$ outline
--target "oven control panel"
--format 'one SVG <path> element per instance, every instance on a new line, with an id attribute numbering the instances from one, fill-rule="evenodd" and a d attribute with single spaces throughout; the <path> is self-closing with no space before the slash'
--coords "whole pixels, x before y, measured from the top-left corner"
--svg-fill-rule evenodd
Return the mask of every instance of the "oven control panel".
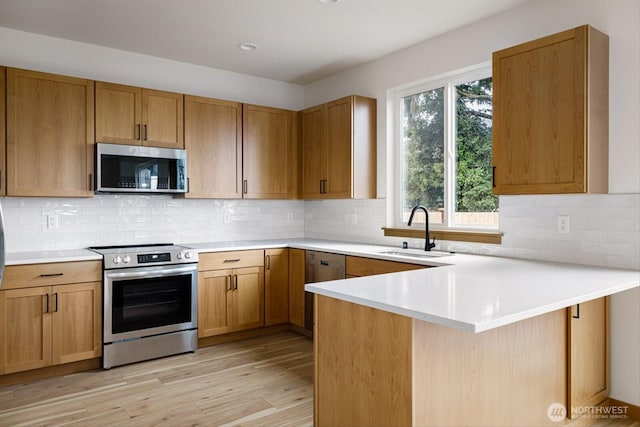
<path id="1" fill-rule="evenodd" d="M 197 251 L 187 248 L 175 245 L 157 247 L 152 249 L 148 248 L 124 248 L 122 247 L 99 251 L 104 255 L 104 267 L 106 270 L 118 268 L 123 268 L 162 265 L 179 264 L 196 263 L 198 259 Z"/>

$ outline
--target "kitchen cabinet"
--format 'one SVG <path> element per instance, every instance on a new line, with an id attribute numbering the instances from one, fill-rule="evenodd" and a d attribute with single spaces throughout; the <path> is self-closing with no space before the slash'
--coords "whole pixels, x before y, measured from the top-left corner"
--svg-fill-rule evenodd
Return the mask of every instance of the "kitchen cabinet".
<path id="1" fill-rule="evenodd" d="M 96 91 L 95 112 L 96 116 L 95 137 L 96 142 L 102 142 L 118 144 L 141 145 L 168 148 L 184 148 L 183 101 L 183 95 L 176 93 L 102 82 L 96 82 Z"/>
<path id="2" fill-rule="evenodd" d="M 567 311 L 568 323 L 568 370 L 568 407 L 588 407 L 596 405 L 608 397 L 608 298 L 604 297 L 571 307 Z M 572 418 L 570 411 L 567 417 Z"/>
<path id="3" fill-rule="evenodd" d="M 301 125 L 303 176 L 302 191 L 304 199 L 358 198 L 376 198 L 376 99 L 353 95 L 324 104 L 303 110 L 300 114 Z"/>
<path id="4" fill-rule="evenodd" d="M 265 250 L 265 326 L 285 323 L 289 323 L 289 251 L 286 247 L 279 249 L 269 249 Z"/>
<path id="5" fill-rule="evenodd" d="M 198 292 L 198 337 L 202 338 L 242 330 L 256 328 L 264 326 L 264 251 L 259 250 L 200 254 L 199 263 Z"/>
<path id="6" fill-rule="evenodd" d="M 213 198 L 236 199 L 242 197 L 242 104 L 234 102 L 191 96 L 185 96 L 185 147 L 187 151 L 189 192 L 184 195 L 188 198 Z"/>
<path id="7" fill-rule="evenodd" d="M 0 102 L 0 196 L 6 195 L 6 179 L 5 174 L 6 170 L 5 157 L 6 150 L 5 131 L 6 128 L 5 124 L 6 120 L 5 109 L 6 102 L 5 101 L 5 77 L 6 71 L 5 67 L 0 67 L 0 100 L 3 102 Z"/>
<path id="8" fill-rule="evenodd" d="M 101 273 L 101 263 L 97 261 L 14 266 L 8 266 L 5 273 L 3 288 L 0 293 L 0 373 L 5 374 L 100 357 L 101 353 L 102 296 Z"/>
<path id="9" fill-rule="evenodd" d="M 243 140 L 242 151 L 243 165 L 243 197 L 251 199 L 292 199 L 297 198 L 298 188 L 297 184 L 298 168 L 297 141 L 296 134 L 297 124 L 296 113 L 292 111 L 267 107 L 243 104 Z"/>
<path id="10" fill-rule="evenodd" d="M 493 140 L 494 194 L 603 193 L 608 192 L 608 36 L 587 25 L 576 28 L 493 53 Z"/>
<path id="11" fill-rule="evenodd" d="M 305 250 L 290 248 L 289 251 L 289 320 L 292 325 L 301 328 L 305 328 L 305 293 L 304 289 L 305 281 Z"/>
<path id="12" fill-rule="evenodd" d="M 6 160 L 7 164 L 6 185 L 7 196 L 88 197 L 92 196 L 93 175 L 94 123 L 94 81 L 19 69 L 8 68 L 6 72 Z"/>
<path id="13" fill-rule="evenodd" d="M 349 278 L 367 276 L 419 269 L 428 268 L 428 266 L 417 264 L 390 261 L 351 256 L 346 256 L 346 277 Z"/>

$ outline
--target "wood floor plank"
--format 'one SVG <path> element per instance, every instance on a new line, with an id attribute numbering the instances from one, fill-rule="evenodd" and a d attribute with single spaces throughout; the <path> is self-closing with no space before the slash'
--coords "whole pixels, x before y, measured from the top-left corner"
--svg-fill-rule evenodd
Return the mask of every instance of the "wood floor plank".
<path id="1" fill-rule="evenodd" d="M 241 422 L 260 426 L 301 425 L 312 425 L 312 341 L 291 331 L 201 349 L 195 352 L 110 369 L 79 373 L 0 388 L 0 426 L 130 426 L 214 426 Z"/>

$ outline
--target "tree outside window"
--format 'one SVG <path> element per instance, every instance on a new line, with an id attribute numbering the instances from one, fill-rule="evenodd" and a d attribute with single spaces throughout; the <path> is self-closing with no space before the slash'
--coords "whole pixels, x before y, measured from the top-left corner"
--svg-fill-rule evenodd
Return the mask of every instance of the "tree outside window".
<path id="1" fill-rule="evenodd" d="M 491 76 L 479 79 L 451 79 L 438 85 L 422 86 L 413 91 L 407 89 L 398 97 L 401 125 L 401 201 L 401 222 L 405 225 L 412 207 L 421 204 L 428 208 L 430 223 L 445 227 L 470 228 L 476 227 L 496 228 L 498 220 L 498 198 L 492 195 L 492 171 L 491 148 L 492 116 L 492 83 Z M 414 220 L 424 222 L 424 214 Z"/>

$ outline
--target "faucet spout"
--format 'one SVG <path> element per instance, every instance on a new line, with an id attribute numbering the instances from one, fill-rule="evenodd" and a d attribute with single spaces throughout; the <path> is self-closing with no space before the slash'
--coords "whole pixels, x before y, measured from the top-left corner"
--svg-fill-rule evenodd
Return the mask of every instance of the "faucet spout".
<path id="1" fill-rule="evenodd" d="M 435 243 L 430 242 L 429 233 L 429 217 L 427 209 L 422 205 L 417 205 L 412 209 L 407 226 L 411 226 L 413 221 L 414 215 L 417 210 L 421 210 L 425 212 L 425 251 L 431 251 L 431 249 L 435 247 Z"/>

